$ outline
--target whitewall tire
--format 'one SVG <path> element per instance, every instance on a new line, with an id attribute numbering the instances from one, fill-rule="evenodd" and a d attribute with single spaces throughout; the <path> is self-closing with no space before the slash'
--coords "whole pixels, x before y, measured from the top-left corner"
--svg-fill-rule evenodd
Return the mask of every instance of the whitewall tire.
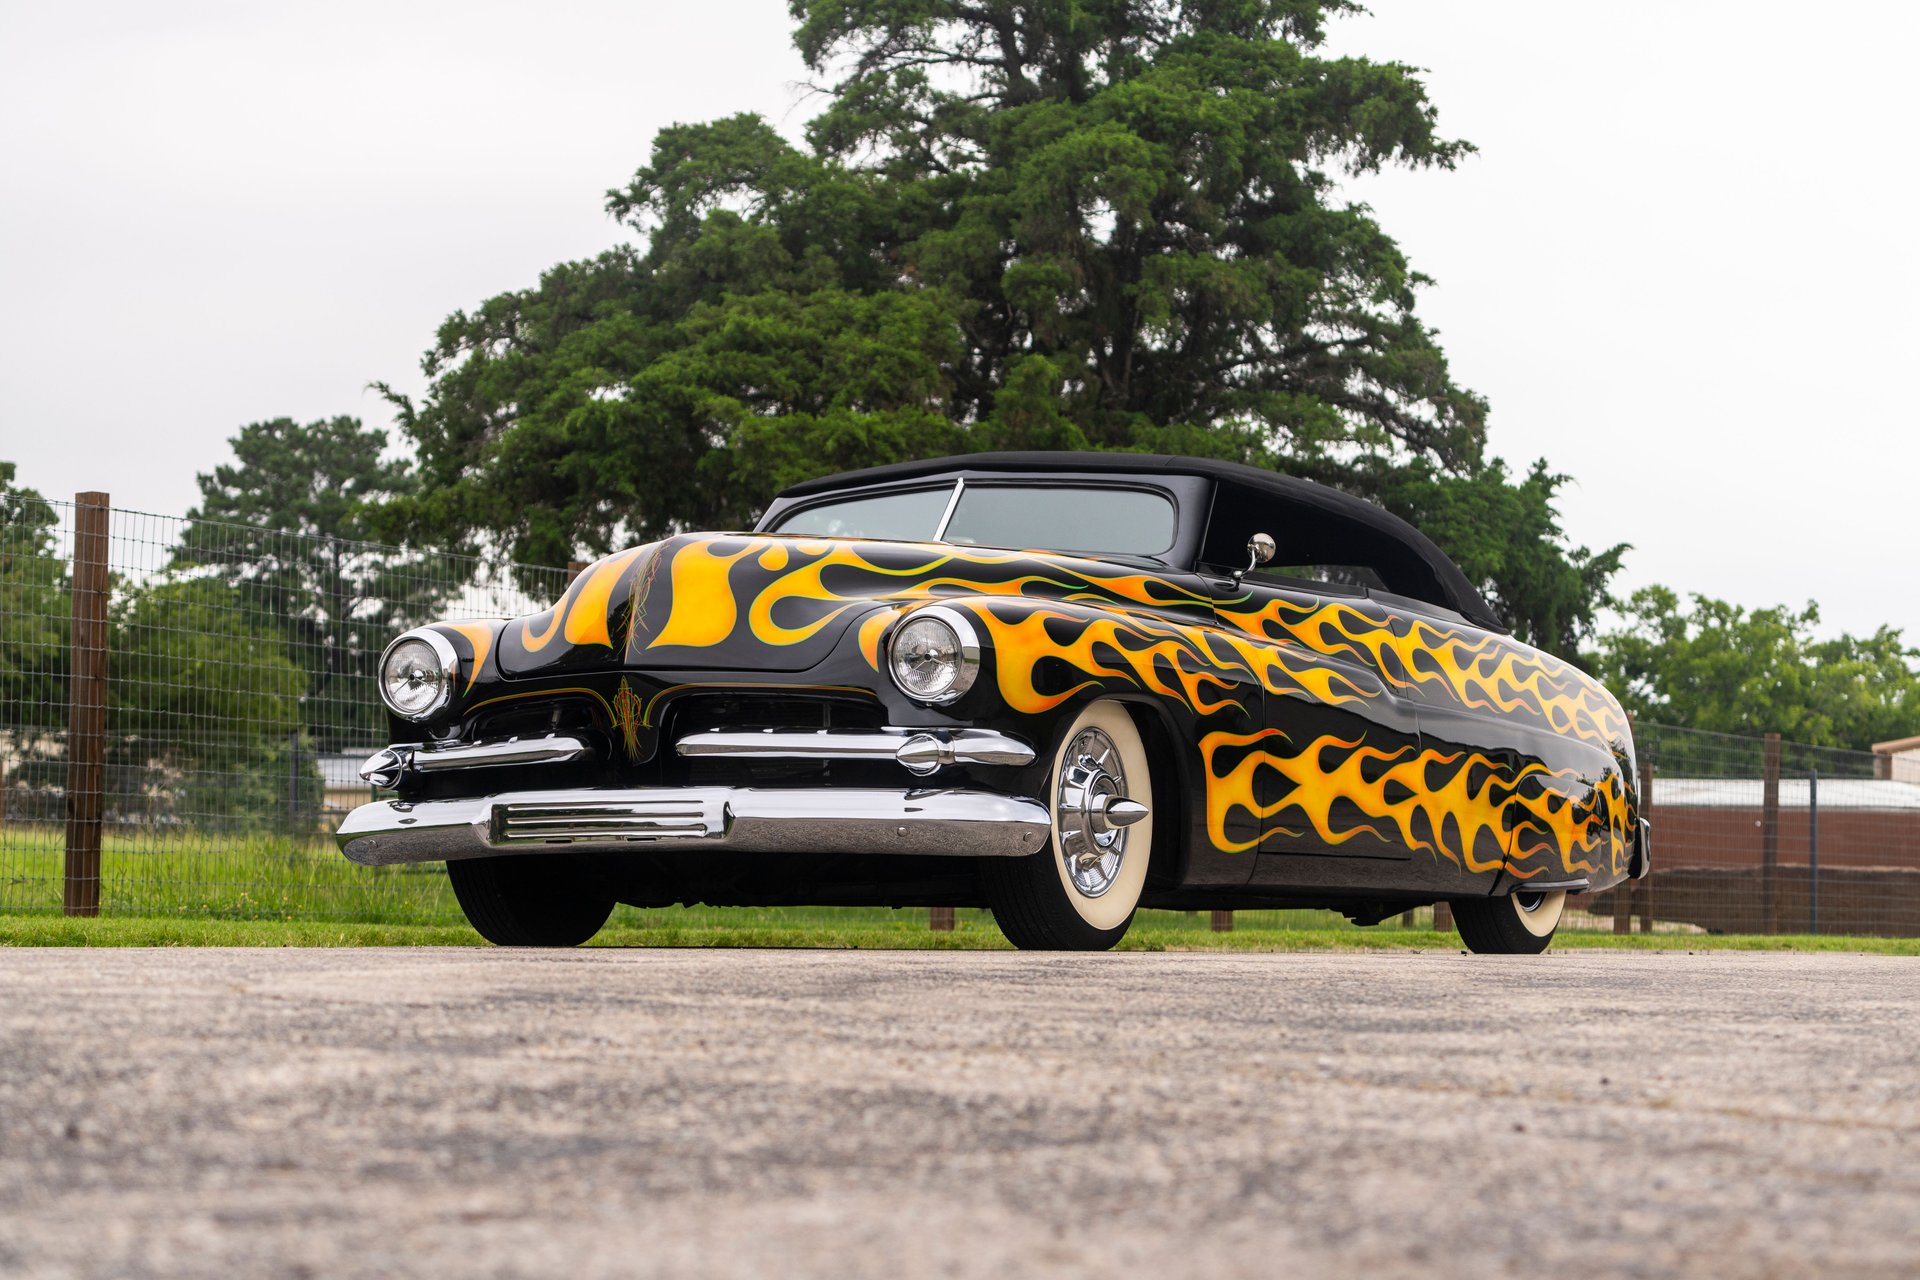
<path id="1" fill-rule="evenodd" d="M 1566 892 L 1562 891 L 1537 892 L 1523 889 L 1514 893 L 1486 899 L 1456 901 L 1453 905 L 1456 924 L 1462 939 L 1473 952 L 1487 954 L 1536 954 L 1545 950 L 1554 935 L 1565 909 Z"/>
<path id="2" fill-rule="evenodd" d="M 1105 950 L 1117 943 L 1130 925 L 1145 884 L 1154 836 L 1154 794 L 1148 757 L 1136 724 L 1123 705 L 1109 701 L 1090 704 L 1074 721 L 1055 752 L 1047 793 L 1053 831 L 1049 849 L 1027 858 L 986 860 L 982 873 L 996 921 L 1009 939 L 1022 949 Z"/>

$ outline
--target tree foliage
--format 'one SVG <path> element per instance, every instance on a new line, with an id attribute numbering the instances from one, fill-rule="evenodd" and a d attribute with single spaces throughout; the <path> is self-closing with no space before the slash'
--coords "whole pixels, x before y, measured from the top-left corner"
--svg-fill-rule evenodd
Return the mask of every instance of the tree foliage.
<path id="1" fill-rule="evenodd" d="M 0 461 L 0 622 L 5 626 L 0 645 L 0 733 L 52 727 L 64 723 L 66 652 L 70 621 L 66 563 L 54 534 L 59 520 L 53 507 L 36 490 L 15 484 L 16 464 Z"/>
<path id="2" fill-rule="evenodd" d="M 1593 666 L 1631 712 L 1659 723 L 1732 734 L 1779 733 L 1790 741 L 1858 750 L 1920 732 L 1920 651 L 1908 646 L 1899 630 L 1886 626 L 1865 637 L 1817 638 L 1818 606 L 1810 602 L 1798 611 L 1785 606 L 1751 609 L 1696 594 L 1684 601 L 1669 588 L 1654 586 L 1637 591 L 1624 605 L 1622 623 L 1601 635 Z"/>
<path id="3" fill-rule="evenodd" d="M 307 675 L 291 660 L 281 627 L 241 587 L 189 569 L 141 583 L 114 576 L 108 633 L 107 808 L 115 818 L 154 817 L 253 824 L 280 820 L 293 773 L 296 793 L 310 813 L 320 787 L 311 757 L 295 758 Z M 59 817 L 68 765 L 59 731 L 67 726 L 70 576 L 54 508 L 33 490 L 15 485 L 13 463 L 0 463 L 0 702 L 0 732 L 12 741 L 9 799 L 25 814 L 44 819 Z"/>
<path id="4" fill-rule="evenodd" d="M 386 725 L 370 684 L 379 655 L 393 633 L 431 618 L 459 581 L 448 558 L 401 552 L 370 542 L 372 508 L 410 491 L 413 482 L 405 463 L 381 460 L 387 437 L 349 416 L 302 425 L 285 418 L 247 425 L 231 440 L 235 460 L 198 477 L 203 501 L 192 511 L 173 558 L 176 571 L 203 569 L 230 586 L 260 628 L 283 636 L 289 656 L 309 674 L 303 697 L 305 721 L 321 750 L 353 749 L 383 740 Z"/>
<path id="5" fill-rule="evenodd" d="M 110 611 L 109 787 L 112 807 L 124 815 L 163 813 L 170 818 L 198 824 L 273 826 L 285 820 L 291 770 L 299 806 L 310 814 L 320 786 L 311 751 L 299 744 L 303 721 L 302 696 L 312 677 L 291 656 L 285 635 L 254 606 L 247 590 L 214 577 L 170 576 L 118 593 Z"/>
<path id="6" fill-rule="evenodd" d="M 1513 509 L 1525 530 L 1499 542 L 1464 524 L 1463 556 L 1529 636 L 1556 644 L 1580 635 L 1611 556 L 1568 554 L 1552 525 L 1553 475 L 1539 467 L 1516 487 L 1484 455 L 1485 403 L 1453 381 L 1438 342 L 1414 310 L 1420 276 L 1365 208 L 1338 198 L 1339 171 L 1452 164 L 1469 148 L 1445 137 L 1411 67 L 1321 53 L 1326 19 L 1358 6 L 1326 0 L 793 0 L 798 49 L 822 80 L 823 108 L 797 146 L 753 115 L 667 128 L 609 211 L 642 239 L 449 318 L 424 363 L 432 385 L 419 405 L 394 397 L 426 483 L 394 508 L 396 520 L 434 541 L 485 533 L 534 563 L 687 527 L 743 527 L 782 485 L 833 470 L 943 453 L 1002 448 L 1162 449 L 1248 457 L 1401 504 L 1407 512 Z"/>

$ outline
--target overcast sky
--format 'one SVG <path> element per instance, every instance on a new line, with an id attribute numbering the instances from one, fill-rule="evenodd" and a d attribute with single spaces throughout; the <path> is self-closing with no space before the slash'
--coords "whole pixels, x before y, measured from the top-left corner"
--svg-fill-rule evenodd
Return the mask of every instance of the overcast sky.
<path id="1" fill-rule="evenodd" d="M 1754 605 L 1819 599 L 1830 630 L 1898 625 L 1920 640 L 1920 533 L 1913 520 L 1920 429 L 1907 381 L 1920 348 L 1911 59 L 1920 42 L 1920 6 L 1882 2 L 1827 9 L 1703 0 L 1576 7 L 1529 0 L 1374 0 L 1372 14 L 1336 24 L 1335 49 L 1423 66 L 1445 130 L 1480 147 L 1456 172 L 1397 173 L 1353 185 L 1435 283 L 1422 303 L 1464 383 L 1490 398 L 1492 450 L 1518 466 L 1539 456 L 1576 478 L 1561 503 L 1570 535 L 1591 546 L 1633 542 L 1622 587 L 1657 581 Z M 369 380 L 420 390 L 419 358 L 443 317 L 616 240 L 602 195 L 628 178 L 662 125 L 757 110 L 794 134 L 808 114 L 783 0 L 596 3 L 0 3 L 0 455 L 49 496 L 105 488 L 119 506 L 183 513 L 234 431 L 251 420 L 348 414 L 389 422 Z"/>

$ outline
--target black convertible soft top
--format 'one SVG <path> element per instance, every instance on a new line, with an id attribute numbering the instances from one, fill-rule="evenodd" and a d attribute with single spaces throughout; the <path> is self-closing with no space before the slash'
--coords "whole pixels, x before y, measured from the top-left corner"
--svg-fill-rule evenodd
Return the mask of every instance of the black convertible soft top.
<path id="1" fill-rule="evenodd" d="M 889 483 L 955 472 L 1065 472 L 1207 477 L 1244 502 L 1251 500 L 1283 527 L 1268 530 L 1284 540 L 1289 556 L 1303 563 L 1366 563 L 1376 566 L 1395 592 L 1449 608 L 1479 626 L 1503 632 L 1507 628 L 1458 566 L 1416 527 L 1371 502 L 1318 483 L 1238 463 L 1181 456 L 1096 452 L 1037 451 L 970 454 L 893 464 L 821 477 L 791 486 L 779 495 L 784 500 L 838 489 Z"/>

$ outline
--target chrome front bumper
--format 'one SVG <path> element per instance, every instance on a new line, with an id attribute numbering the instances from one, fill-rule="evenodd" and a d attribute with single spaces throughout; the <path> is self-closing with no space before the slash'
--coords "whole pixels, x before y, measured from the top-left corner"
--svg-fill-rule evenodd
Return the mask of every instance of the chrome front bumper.
<path id="1" fill-rule="evenodd" d="M 1049 811 L 1038 801 L 978 791 L 827 788 L 787 790 L 730 787 L 508 791 L 488 797 L 418 801 L 380 800 L 354 809 L 335 834 L 348 859 L 368 866 L 528 853 L 717 850 L 778 853 L 906 854 L 932 856 L 1024 856 L 1044 848 L 1050 829 Z"/>

